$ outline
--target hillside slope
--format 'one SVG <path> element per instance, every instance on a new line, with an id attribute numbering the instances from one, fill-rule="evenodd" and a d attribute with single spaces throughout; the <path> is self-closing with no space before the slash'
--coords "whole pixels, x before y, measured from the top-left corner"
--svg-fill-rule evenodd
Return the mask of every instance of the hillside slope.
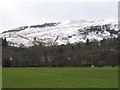
<path id="1" fill-rule="evenodd" d="M 113 38 L 117 38 L 119 32 L 118 27 L 118 23 L 117 19 L 100 19 L 96 20 L 79 20 L 75 21 L 75 20 L 59 22 L 51 23 L 47 23 L 40 25 L 36 25 L 28 26 L 18 27 L 18 28 L 7 31 L 4 32 L 0 34 L 0 37 L 6 37 L 6 41 L 7 40 L 9 45 L 17 47 L 19 47 L 23 46 L 28 47 L 41 44 L 46 46 L 67 44 L 70 43 L 72 44 L 77 43 L 81 43 L 79 42 L 85 43 L 88 38 L 90 42 L 96 41 L 100 41 L 104 39 Z"/>

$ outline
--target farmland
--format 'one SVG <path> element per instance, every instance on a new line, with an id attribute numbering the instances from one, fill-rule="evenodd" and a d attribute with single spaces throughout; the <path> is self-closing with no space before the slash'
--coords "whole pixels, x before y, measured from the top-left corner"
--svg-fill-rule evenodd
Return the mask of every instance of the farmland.
<path id="1" fill-rule="evenodd" d="M 44 67 L 40 67 L 38 68 L 3 68 L 3 88 L 117 88 L 118 86 L 118 68 L 116 67 L 97 67 L 93 68 L 77 67 Z"/>

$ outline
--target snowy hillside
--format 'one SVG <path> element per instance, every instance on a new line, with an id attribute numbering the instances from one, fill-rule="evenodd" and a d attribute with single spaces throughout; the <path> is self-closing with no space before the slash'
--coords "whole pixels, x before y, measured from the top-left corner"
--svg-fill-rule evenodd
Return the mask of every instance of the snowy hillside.
<path id="1" fill-rule="evenodd" d="M 51 23 L 47 23 L 40 25 L 25 26 L 14 29 L 7 31 L 4 32 L 0 34 L 0 37 L 6 37 L 6 41 L 7 40 L 9 45 L 18 47 L 22 46 L 29 47 L 34 45 L 38 45 L 41 44 L 47 46 L 54 45 L 58 45 L 70 43 L 72 44 L 80 42 L 81 42 L 85 43 L 88 38 L 91 42 L 95 40 L 100 41 L 104 39 L 111 38 L 117 38 L 119 32 L 118 27 L 118 23 L 117 19 L 102 19 L 98 20 L 80 20 L 76 21 L 72 20 L 73 21 L 67 21 Z"/>

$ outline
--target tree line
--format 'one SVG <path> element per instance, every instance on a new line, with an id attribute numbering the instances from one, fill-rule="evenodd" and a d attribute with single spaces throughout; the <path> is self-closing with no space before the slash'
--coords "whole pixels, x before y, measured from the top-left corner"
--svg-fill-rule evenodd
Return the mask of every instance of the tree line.
<path id="1" fill-rule="evenodd" d="M 8 47 L 7 42 L 5 37 L 3 40 L 2 38 L 2 63 L 3 67 L 91 67 L 91 65 L 98 66 L 98 67 L 107 66 L 118 66 L 120 53 L 119 52 L 120 48 L 119 47 L 120 45 L 119 38 L 103 39 L 102 41 L 98 42 L 99 41 L 89 42 L 89 39 L 86 40 L 86 43 L 80 43 L 63 45 L 46 47 L 42 45 L 38 45 L 27 48 L 21 47 L 15 47 L 9 46 Z"/>

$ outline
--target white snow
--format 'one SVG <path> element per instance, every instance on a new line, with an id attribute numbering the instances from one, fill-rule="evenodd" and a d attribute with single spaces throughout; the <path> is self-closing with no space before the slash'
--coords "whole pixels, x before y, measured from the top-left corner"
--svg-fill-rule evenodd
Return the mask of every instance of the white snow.
<path id="1" fill-rule="evenodd" d="M 96 31 L 94 32 L 89 32 L 88 34 L 84 34 L 85 29 L 91 26 L 95 26 L 100 25 L 100 26 L 108 24 L 110 24 L 110 28 L 116 30 L 114 31 L 118 31 L 118 26 L 117 22 L 118 23 L 117 19 L 101 19 L 99 20 L 80 20 L 64 21 L 62 22 L 58 25 L 53 27 L 37 28 L 30 28 L 30 27 L 24 30 L 16 32 L 13 32 L 0 34 L 0 37 L 6 37 L 7 39 L 7 41 L 11 42 L 16 44 L 16 46 L 20 46 L 22 43 L 25 47 L 29 47 L 34 45 L 33 42 L 35 37 L 38 42 L 44 42 L 45 45 L 46 43 L 46 47 L 48 43 L 52 45 L 55 44 L 59 45 L 63 44 L 72 43 L 83 42 L 85 43 L 87 39 L 87 38 L 91 40 L 89 41 L 95 40 L 100 41 L 104 39 L 102 38 L 110 38 L 110 33 L 108 31 L 104 30 L 103 33 L 99 32 L 96 35 Z M 117 37 L 118 36 L 114 34 L 113 37 Z M 78 31 L 80 28 L 80 32 Z"/>

